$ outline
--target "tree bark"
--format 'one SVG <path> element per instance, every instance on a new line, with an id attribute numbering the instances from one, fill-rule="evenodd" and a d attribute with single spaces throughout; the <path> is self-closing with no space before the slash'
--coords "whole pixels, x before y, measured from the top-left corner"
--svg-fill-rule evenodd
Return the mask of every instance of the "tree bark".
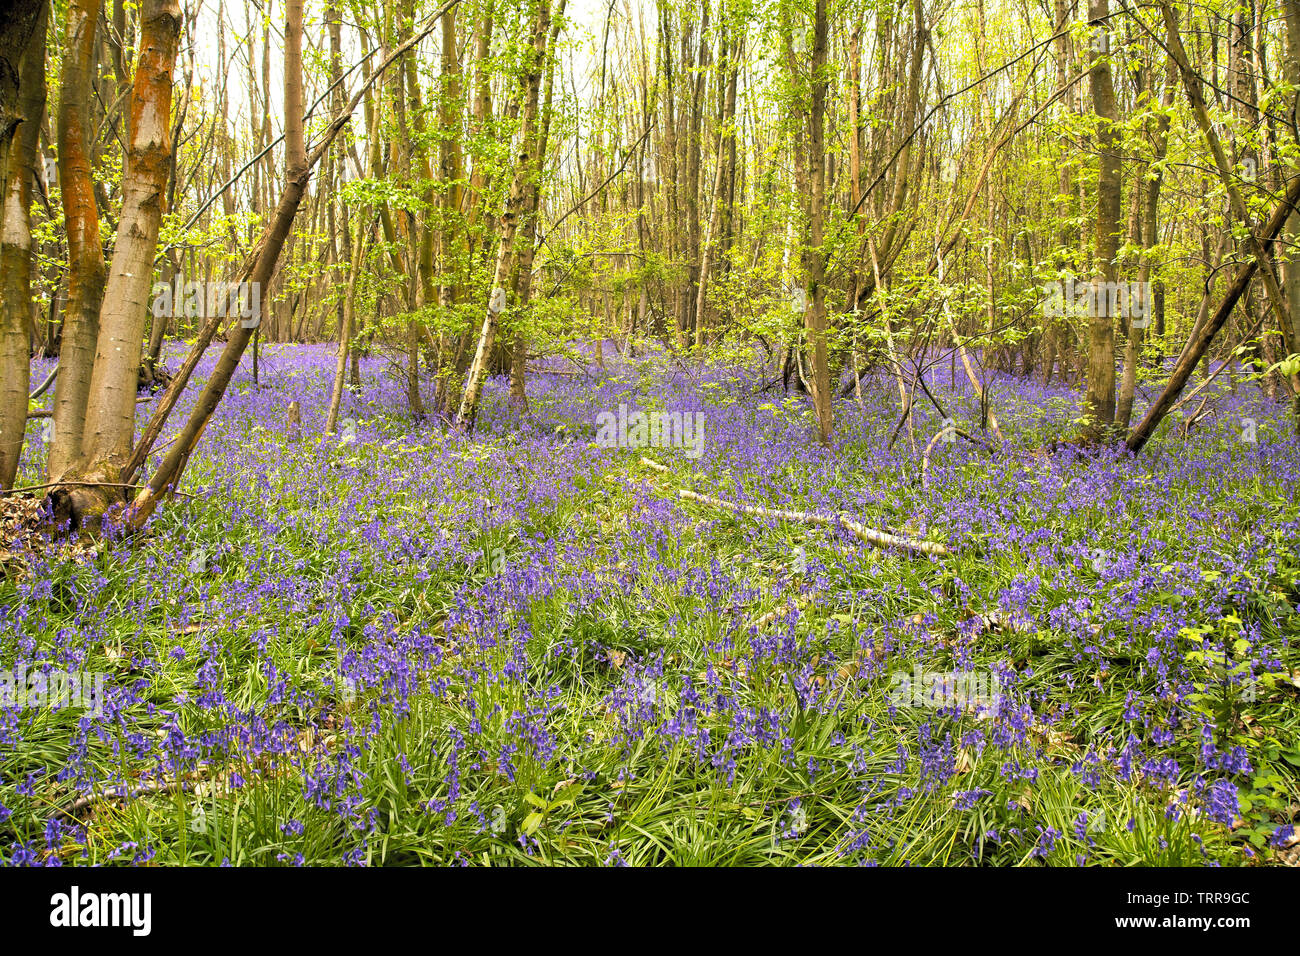
<path id="1" fill-rule="evenodd" d="M 3 300 L 0 304 L 0 490 L 12 488 L 23 446 L 29 400 L 32 245 L 30 209 L 38 143 L 46 97 L 45 60 L 48 8 L 42 2 L 19 67 L 17 114 L 21 122 L 10 147 L 2 185 L 3 210 L 0 222 L 0 278 Z M 10 67 L 8 61 L 0 62 L 0 72 Z"/>
<path id="2" fill-rule="evenodd" d="M 811 348 L 812 396 L 818 422 L 819 437 L 823 444 L 829 444 L 832 430 L 832 394 L 829 365 L 825 295 L 826 256 L 823 247 L 826 186 L 825 111 L 828 84 L 826 70 L 828 35 L 827 0 L 815 0 L 811 106 L 809 116 L 808 159 L 811 175 L 811 192 L 809 202 L 808 242 L 803 251 L 803 264 L 808 277 L 809 308 L 807 314 L 807 327 Z M 918 19 L 920 14 L 920 0 L 916 0 Z"/>
<path id="3" fill-rule="evenodd" d="M 1119 120 L 1109 60 L 1109 43 L 1100 40 L 1109 36 L 1109 0 L 1088 0 L 1094 41 L 1090 72 L 1094 111 L 1097 117 L 1097 136 L 1099 163 L 1095 225 L 1096 275 L 1101 282 L 1108 284 L 1116 282 L 1118 273 L 1116 258 L 1119 244 L 1122 162 L 1118 124 Z M 1116 401 L 1115 387 L 1114 323 L 1108 307 L 1109 297 L 1100 294 L 1088 322 L 1089 340 L 1086 395 L 1084 403 L 1085 437 L 1094 442 L 1106 441 L 1113 434 Z"/>
<path id="4" fill-rule="evenodd" d="M 1173 60 L 1169 57 L 1159 112 L 1154 123 L 1153 138 L 1153 161 L 1142 185 L 1142 219 L 1141 234 L 1145 248 L 1139 270 L 1139 283 L 1150 309 L 1154 309 L 1154 297 L 1146 292 L 1151 287 L 1154 254 L 1152 250 L 1159 245 L 1157 232 L 1159 199 L 1163 178 L 1163 165 L 1167 152 L 1170 121 L 1169 111 L 1173 104 L 1176 72 Z M 1116 420 L 1117 427 L 1126 431 L 1130 426 L 1136 387 L 1137 369 L 1140 359 L 1145 329 L 1130 321 Z M 1149 326 L 1152 316 L 1149 312 L 1146 320 Z M 1154 97 L 1154 84 L 1148 95 Z"/>
<path id="5" fill-rule="evenodd" d="M 37 27 L 38 19 L 47 8 L 46 0 L 8 0 L 0 12 L 0 196 L 6 196 L 10 147 L 19 126 L 25 118 L 20 98 L 22 67 L 30 39 Z"/>
<path id="6" fill-rule="evenodd" d="M 129 455 L 134 434 L 137 385 L 158 238 L 170 168 L 172 79 L 182 18 L 178 0 L 145 0 L 141 9 L 140 55 L 134 76 L 130 116 L 127 175 L 123 185 L 123 203 L 101 317 L 96 356 L 92 372 L 79 471 L 103 481 L 114 481 Z"/>
<path id="7" fill-rule="evenodd" d="M 559 0 L 552 18 L 547 50 L 547 66 L 541 105 L 537 168 L 521 223 L 519 251 L 512 281 L 516 305 L 510 353 L 510 400 L 524 413 L 529 408 L 526 390 L 527 338 L 522 324 L 531 298 L 539 212 L 541 204 L 542 178 L 550 131 L 556 62 L 554 52 L 567 0 Z"/>
<path id="8" fill-rule="evenodd" d="M 68 285 L 60 348 L 60 371 L 56 385 L 53 422 L 54 436 L 47 461 L 47 480 L 56 481 L 79 458 L 98 332 L 98 324 L 106 277 L 101 240 L 99 215 L 90 172 L 89 133 L 89 104 L 94 64 L 96 26 L 100 11 L 100 0 L 72 0 L 67 11 L 65 53 L 58 122 L 58 158 L 65 226 L 69 252 Z"/>
<path id="9" fill-rule="evenodd" d="M 743 47 L 743 33 L 729 44 L 725 14 L 720 8 L 719 19 L 720 40 L 719 81 L 724 85 L 725 91 L 717 136 L 715 176 L 711 195 L 712 208 L 708 223 L 708 231 L 701 245 L 695 311 L 695 348 L 700 349 L 704 345 L 707 322 L 706 304 L 709 275 L 714 263 L 717 248 L 721 241 L 728 202 L 727 187 L 730 177 L 729 157 L 734 157 L 735 139 L 735 113 L 738 73 L 738 60 Z M 733 16 L 740 16 L 738 12 L 733 11 Z"/>

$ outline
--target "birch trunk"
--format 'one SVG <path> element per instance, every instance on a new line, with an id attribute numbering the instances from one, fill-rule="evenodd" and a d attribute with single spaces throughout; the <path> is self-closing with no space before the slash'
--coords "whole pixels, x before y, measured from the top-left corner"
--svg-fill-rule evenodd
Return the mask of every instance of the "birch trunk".
<path id="1" fill-rule="evenodd" d="M 532 30 L 532 54 L 526 70 L 521 76 L 520 96 L 523 101 L 521 143 L 516 159 L 513 180 L 501 219 L 500 241 L 489 304 L 482 323 L 474 356 L 466 375 L 464 389 L 456 419 L 457 426 L 466 431 L 472 431 L 484 380 L 495 340 L 499 318 L 498 306 L 509 306 L 508 288 L 514 267 L 516 251 L 516 237 L 522 216 L 526 213 L 540 161 L 537 151 L 539 139 L 538 119 L 541 78 L 546 56 L 550 17 L 549 0 L 534 0 L 534 14 Z M 500 303 L 501 294 L 495 290 L 503 290 L 507 303 Z"/>

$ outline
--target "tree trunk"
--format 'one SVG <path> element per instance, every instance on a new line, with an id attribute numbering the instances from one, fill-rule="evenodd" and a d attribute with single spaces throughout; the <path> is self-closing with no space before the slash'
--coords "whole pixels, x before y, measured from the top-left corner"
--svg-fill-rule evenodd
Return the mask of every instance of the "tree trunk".
<path id="1" fill-rule="evenodd" d="M 1295 244 L 1300 234 L 1300 212 L 1293 212 L 1287 220 L 1282 248 L 1290 250 L 1285 268 L 1285 294 L 1289 311 L 1295 324 L 1300 314 L 1300 252 L 1296 251 Z M 1296 0 L 1283 0 L 1282 6 L 1286 24 L 1286 39 L 1284 63 L 1286 67 L 1287 81 L 1293 84 L 1300 80 L 1300 2 Z M 1300 392 L 1293 397 L 1293 413 L 1299 429 L 1300 427 Z"/>
<path id="2" fill-rule="evenodd" d="M 828 23 L 826 0 L 816 0 L 810 82 L 811 89 L 806 110 L 806 139 L 796 136 L 794 144 L 796 179 L 800 192 L 806 196 L 805 241 L 801 243 L 801 267 L 807 282 L 805 322 L 808 338 L 810 374 L 809 386 L 816 416 L 819 439 L 824 445 L 829 443 L 833 427 L 824 283 L 827 264 L 823 248 L 826 178 L 825 131 L 824 118 L 828 84 L 825 68 L 827 55 Z M 787 19 L 785 41 L 787 59 L 791 76 L 797 83 L 798 66 L 793 49 L 793 26 Z M 917 0 L 918 30 L 920 25 L 919 0 Z"/>
<path id="3" fill-rule="evenodd" d="M 1193 334 L 1176 364 L 1166 387 L 1153 403 L 1142 420 L 1129 435 L 1126 441 L 1127 448 L 1135 453 L 1141 450 L 1174 404 L 1201 358 L 1205 356 L 1211 343 L 1231 315 L 1236 304 L 1245 293 L 1259 265 L 1259 259 L 1252 257 L 1240 266 L 1218 308 Z M 1293 178 L 1284 196 L 1263 228 L 1260 240 L 1265 243 L 1271 242 L 1281 231 L 1286 220 L 1300 202 L 1300 175 Z"/>
<path id="4" fill-rule="evenodd" d="M 21 60 L 17 104 L 18 128 L 7 158 L 6 175 L 1 178 L 3 204 L 0 225 L 0 278 L 3 300 L 0 304 L 0 490 L 12 488 L 23 446 L 29 398 L 32 244 L 30 213 L 32 182 L 36 172 L 37 147 L 46 97 L 45 56 L 48 10 L 43 2 Z M 9 67 L 7 63 L 0 63 L 0 72 Z"/>
<path id="5" fill-rule="evenodd" d="M 145 320 L 148 313 L 154 261 L 170 169 L 172 79 L 182 18 L 178 0 L 144 0 L 141 11 L 140 56 L 134 75 L 129 128 L 128 171 L 123 186 L 123 202 L 102 313 L 83 439 L 82 460 L 77 470 L 101 481 L 115 481 L 130 452 L 134 431 L 137 388 Z"/>
<path id="6" fill-rule="evenodd" d="M 554 53 L 567 0 L 559 0 L 553 15 L 547 47 L 547 69 L 541 106 L 537 167 L 520 229 L 520 248 L 512 281 L 516 304 L 515 319 L 510 354 L 510 399 L 523 413 L 529 409 L 526 391 L 527 341 L 523 325 L 531 299 L 536 242 L 542 187 L 542 177 L 547 151 L 552 113 L 556 59 Z"/>
<path id="7" fill-rule="evenodd" d="M 728 47 L 725 15 L 720 9 L 719 20 L 720 39 L 719 70 L 719 82 L 724 84 L 725 90 L 717 135 L 716 166 L 712 194 L 712 208 L 706 237 L 701 245 L 695 311 L 695 345 L 697 349 L 703 348 L 707 323 L 706 302 L 709 275 L 721 240 L 728 201 L 727 188 L 730 176 L 728 157 L 734 155 L 735 141 L 735 114 L 739 55 L 743 47 L 743 33 Z M 733 16 L 739 16 L 739 12 L 733 11 Z M 737 27 L 743 31 L 743 25 Z"/>
<path id="8" fill-rule="evenodd" d="M 808 246 L 805 250 L 805 267 L 809 277 L 810 308 L 807 314 L 807 325 L 812 347 L 811 360 L 813 399 L 817 415 L 820 439 L 824 445 L 829 443 L 833 427 L 831 402 L 833 397 L 829 369 L 827 315 L 825 300 L 826 257 L 823 245 L 826 196 L 825 108 L 828 86 L 826 70 L 828 38 L 827 0 L 816 0 L 812 68 L 812 88 L 809 142 L 809 163 L 812 174 Z M 921 31 L 920 0 L 916 0 L 917 29 Z"/>
<path id="9" fill-rule="evenodd" d="M 91 373 L 95 356 L 99 316 L 106 280 L 98 212 L 90 171 L 89 138 L 89 104 L 94 63 L 96 25 L 100 11 L 100 0 L 72 0 L 67 11 L 65 53 L 58 122 L 59 173 L 69 254 L 68 289 L 60 346 L 60 371 L 57 379 L 53 422 L 54 438 L 47 462 L 47 479 L 59 479 L 80 455 Z"/>
<path id="10" fill-rule="evenodd" d="M 1163 179 L 1163 163 L 1167 153 L 1170 112 L 1174 100 L 1175 65 L 1170 57 L 1161 99 L 1161 111 L 1155 119 L 1153 160 L 1143 185 L 1141 200 L 1143 204 L 1141 233 L 1145 249 L 1139 269 L 1139 284 L 1149 309 L 1154 309 L 1154 296 L 1149 294 L 1154 256 L 1152 250 L 1159 244 L 1157 235 L 1159 198 Z M 1115 423 L 1119 429 L 1126 431 L 1130 425 L 1136 388 L 1136 373 L 1141 354 L 1144 332 L 1153 318 L 1149 311 L 1145 324 L 1140 326 L 1130 321 L 1124 368 Z M 1149 93 L 1153 96 L 1154 88 Z"/>
<path id="11" fill-rule="evenodd" d="M 550 0 L 531 0 L 534 7 L 531 56 L 525 71 L 520 78 L 521 88 L 519 94 L 523 103 L 521 143 L 516 159 L 512 184 L 501 219 L 500 244 L 494 273 L 493 290 L 481 327 L 473 360 L 467 372 L 462 397 L 456 419 L 457 426 L 467 432 L 473 429 L 483 382 L 492 353 L 500 314 L 510 304 L 508 288 L 513 273 L 516 251 L 516 237 L 522 216 L 526 214 L 536 179 L 540 174 L 538 111 L 542 72 L 546 60 L 550 15 Z"/>
<path id="12" fill-rule="evenodd" d="M 1109 0 L 1088 0 L 1094 38 L 1090 74 L 1094 110 L 1098 119 L 1097 132 L 1099 163 L 1095 227 L 1096 273 L 1100 282 L 1108 285 L 1117 281 L 1118 271 L 1116 259 L 1119 244 L 1122 162 L 1118 124 L 1119 120 L 1109 59 Z M 1089 337 L 1086 396 L 1084 401 L 1085 437 L 1094 442 L 1107 441 L 1113 432 L 1115 415 L 1115 367 L 1113 318 L 1109 313 L 1109 296 L 1099 295 L 1088 321 Z"/>
<path id="13" fill-rule="evenodd" d="M 22 67 L 30 39 L 37 27 L 38 19 L 47 8 L 46 0 L 6 0 L 4 8 L 0 10 L 0 196 L 8 196 L 7 181 L 9 173 L 9 155 L 12 141 L 21 123 L 26 119 L 20 99 Z"/>

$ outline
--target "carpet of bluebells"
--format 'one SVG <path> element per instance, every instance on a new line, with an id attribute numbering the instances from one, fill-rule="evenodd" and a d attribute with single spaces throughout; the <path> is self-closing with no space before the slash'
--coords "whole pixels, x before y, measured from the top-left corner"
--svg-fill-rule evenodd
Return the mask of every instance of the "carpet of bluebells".
<path id="1" fill-rule="evenodd" d="M 1018 378 L 994 378 L 990 393 L 1007 441 L 997 452 L 962 439 L 937 442 L 923 483 L 921 453 L 943 422 L 931 406 L 890 442 L 899 414 L 892 379 L 865 380 L 862 396 L 840 399 L 833 447 L 816 444 L 809 405 L 743 362 L 699 368 L 656 353 L 532 377 L 528 415 L 508 405 L 505 381 L 490 381 L 474 437 L 411 419 L 394 360 L 377 355 L 362 362 L 362 389 L 344 396 L 345 431 L 321 436 L 333 360 L 329 347 L 264 347 L 258 386 L 242 367 L 186 472 L 182 491 L 131 541 L 111 533 L 76 559 L 49 548 L 9 558 L 0 581 L 0 664 L 107 674 L 103 712 L 9 706 L 0 711 L 0 861 L 9 864 L 440 864 L 1295 865 L 1300 799 L 1300 584 L 1300 451 L 1284 411 L 1252 384 L 1222 384 L 1211 415 L 1186 435 L 1175 417 L 1142 454 L 1040 450 L 1074 430 L 1078 392 Z M 704 413 L 704 452 L 598 447 L 593 420 L 618 406 Z M 872 548 L 840 528 L 739 516 L 677 497 L 681 488 L 766 507 L 851 515 L 866 525 L 948 545 L 946 558 Z M 998 690 L 995 702 L 896 693 L 911 674 L 976 673 Z M 962 429 L 978 433 L 978 401 L 945 360 L 930 387 Z M 44 457 L 38 419 L 31 424 L 20 484 L 39 484 Z M 285 424 L 290 401 L 301 404 L 301 433 Z"/>

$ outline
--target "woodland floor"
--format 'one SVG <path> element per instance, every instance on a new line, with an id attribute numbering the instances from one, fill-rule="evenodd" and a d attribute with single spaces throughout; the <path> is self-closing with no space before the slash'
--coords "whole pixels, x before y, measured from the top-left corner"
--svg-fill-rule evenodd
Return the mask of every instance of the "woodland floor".
<path id="1" fill-rule="evenodd" d="M 106 540 L 73 557 L 14 541 L 21 519 L 1 525 L 0 660 L 108 674 L 104 711 L 0 708 L 0 863 L 578 863 L 779 864 L 1298 864 L 1293 822 L 1300 817 L 1300 504 L 1300 448 L 1281 409 L 1244 384 L 1187 437 L 1170 422 L 1141 456 L 1031 453 L 1071 431 L 1078 393 L 1014 378 L 994 379 L 992 397 L 1008 443 L 996 456 L 965 441 L 937 443 L 924 488 L 919 454 L 942 424 L 933 409 L 918 409 L 915 451 L 905 431 L 887 448 L 899 411 L 892 381 L 864 382 L 864 405 L 840 400 L 834 447 L 817 446 L 805 400 L 756 390 L 754 367 L 685 368 L 660 357 L 610 364 L 611 375 L 534 375 L 529 417 L 506 408 L 504 382 L 492 381 L 472 440 L 408 418 L 403 388 L 387 359 L 366 359 L 361 393 L 344 397 L 356 439 L 320 436 L 333 360 L 328 347 L 263 348 L 260 388 L 242 368 L 186 473 L 183 489 L 134 541 Z M 704 412 L 704 455 L 596 447 L 592 421 L 620 404 Z M 874 549 L 839 529 L 736 516 L 676 497 L 679 487 L 767 507 L 848 513 L 868 525 L 949 545 L 948 558 Z M 997 707 L 896 700 L 902 674 L 967 671 L 997 681 Z M 932 388 L 962 428 L 975 432 L 975 399 L 945 364 Z M 41 442 L 30 437 L 20 485 L 40 482 Z M 288 432 L 286 406 L 300 402 L 302 434 Z M 1257 422 L 1255 442 L 1243 441 L 1243 417 Z"/>

